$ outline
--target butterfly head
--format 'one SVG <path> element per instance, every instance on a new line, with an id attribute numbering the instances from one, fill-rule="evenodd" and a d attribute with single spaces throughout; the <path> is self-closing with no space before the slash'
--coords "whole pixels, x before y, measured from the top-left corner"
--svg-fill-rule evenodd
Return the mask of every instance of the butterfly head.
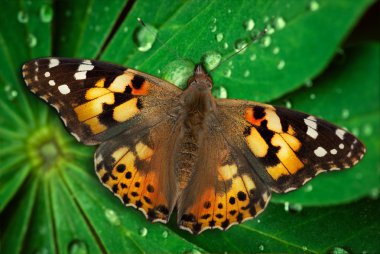
<path id="1" fill-rule="evenodd" d="M 200 90 L 211 90 L 213 83 L 211 78 L 205 70 L 202 65 L 197 65 L 195 69 L 194 74 L 193 76 L 189 78 L 188 83 L 188 87 L 192 87 L 197 88 Z"/>

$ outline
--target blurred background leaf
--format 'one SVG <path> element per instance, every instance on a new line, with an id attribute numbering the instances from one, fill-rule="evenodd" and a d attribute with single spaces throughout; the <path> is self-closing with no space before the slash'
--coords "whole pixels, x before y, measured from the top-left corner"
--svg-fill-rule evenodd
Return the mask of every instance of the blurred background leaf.
<path id="1" fill-rule="evenodd" d="M 380 149 L 379 32 L 373 28 L 380 5 L 370 0 L 344 1 L 310 0 L 274 1 L 244 0 L 237 3 L 222 0 L 206 1 L 197 0 L 165 1 L 89 0 L 67 1 L 35 0 L 0 0 L 3 12 L 0 18 L 0 253 L 114 253 L 167 252 L 171 253 L 230 252 L 250 252 L 375 253 L 380 251 L 379 214 L 380 166 L 379 155 Z M 21 77 L 21 64 L 33 58 L 53 55 L 58 56 L 99 59 L 122 64 L 165 78 L 176 76 L 171 73 L 179 68 L 192 70 L 193 65 L 211 57 L 225 59 L 266 28 L 269 32 L 266 36 L 224 64 L 212 73 L 216 88 L 231 98 L 241 98 L 269 102 L 316 115 L 349 129 L 366 144 L 368 152 L 363 161 L 353 169 L 321 175 L 299 190 L 285 195 L 275 195 L 266 211 L 256 219 L 231 228 L 226 232 L 213 230 L 196 237 L 178 229 L 173 218 L 168 225 L 148 223 L 140 212 L 125 207 L 98 182 L 93 170 L 93 148 L 78 144 L 65 130 L 54 110 L 27 91 Z M 142 26 L 135 20 L 141 17 L 153 32 L 157 31 L 162 44 L 151 33 L 140 39 Z M 179 78 L 186 81 L 185 73 Z"/>

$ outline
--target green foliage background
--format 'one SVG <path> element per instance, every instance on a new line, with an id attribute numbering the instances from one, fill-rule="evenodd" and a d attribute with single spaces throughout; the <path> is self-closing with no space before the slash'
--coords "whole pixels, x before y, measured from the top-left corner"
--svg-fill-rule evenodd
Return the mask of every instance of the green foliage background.
<path id="1" fill-rule="evenodd" d="M 379 142 L 380 138 L 379 43 L 371 40 L 371 29 L 351 35 L 349 41 L 345 40 L 365 12 L 375 2 L 371 0 L 344 1 L 310 0 L 275 1 L 243 0 L 238 2 L 218 0 L 209 1 L 195 0 L 166 1 L 88 0 L 71 1 L 31 0 L 1 0 L 0 33 L 0 253 L 122 253 L 157 252 L 161 253 L 239 252 L 375 253 L 380 251 L 380 203 L 378 199 L 380 184 Z M 193 63 L 198 63 L 206 52 L 215 51 L 225 57 L 232 53 L 236 42 L 249 39 L 251 33 L 262 30 L 271 24 L 275 32 L 249 48 L 212 73 L 215 84 L 225 87 L 230 98 L 242 98 L 283 105 L 322 117 L 354 132 L 366 144 L 368 152 L 362 162 L 353 169 L 321 175 L 299 190 L 285 195 L 275 195 L 265 212 L 256 219 L 233 227 L 229 231 L 210 230 L 196 237 L 178 229 L 173 218 L 168 225 L 148 223 L 139 211 L 126 207 L 98 182 L 93 170 L 93 148 L 79 144 L 67 133 L 54 110 L 27 91 L 21 77 L 21 64 L 33 58 L 48 56 L 58 56 L 100 59 L 129 66 L 159 76 L 166 65 L 177 59 L 168 49 L 171 48 Z M 135 30 L 139 28 L 137 16 L 158 29 L 159 35 L 165 46 L 155 42 L 148 52 L 139 52 L 134 36 Z M 251 18 L 256 27 L 250 32 L 243 25 Z M 286 23 L 278 23 L 279 17 Z"/>

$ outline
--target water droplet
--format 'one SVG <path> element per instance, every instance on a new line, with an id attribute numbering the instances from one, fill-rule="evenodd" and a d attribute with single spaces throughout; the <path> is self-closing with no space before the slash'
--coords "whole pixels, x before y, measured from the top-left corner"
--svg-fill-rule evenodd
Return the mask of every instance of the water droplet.
<path id="1" fill-rule="evenodd" d="M 259 219 L 257 219 L 257 223 L 261 223 L 261 220 Z"/>
<path id="2" fill-rule="evenodd" d="M 123 29 L 123 32 L 126 33 L 130 30 L 129 29 L 126 25 Z"/>
<path id="3" fill-rule="evenodd" d="M 331 249 L 327 252 L 330 254 L 349 254 L 349 252 L 344 249 L 340 247 L 335 247 Z"/>
<path id="4" fill-rule="evenodd" d="M 263 19 L 264 23 L 268 22 L 269 21 L 269 17 L 267 16 L 266 15 Z"/>
<path id="5" fill-rule="evenodd" d="M 314 11 L 318 10 L 320 6 L 319 5 L 318 1 L 313 0 L 311 1 L 310 1 L 309 5 L 309 9 L 310 11 Z"/>
<path id="6" fill-rule="evenodd" d="M 303 206 L 301 204 L 297 203 L 295 204 L 290 204 L 289 206 L 289 210 L 292 211 L 297 212 L 301 212 L 303 208 Z"/>
<path id="7" fill-rule="evenodd" d="M 217 28 L 218 27 L 214 24 L 210 26 L 211 33 L 212 31 L 213 33 L 216 32 Z"/>
<path id="8" fill-rule="evenodd" d="M 226 49 L 229 47 L 228 43 L 226 41 L 223 45 L 223 48 Z"/>
<path id="9" fill-rule="evenodd" d="M 243 25 L 244 26 L 246 31 L 252 31 L 255 25 L 255 23 L 253 19 L 248 19 L 250 20 L 245 21 Z"/>
<path id="10" fill-rule="evenodd" d="M 275 30 L 271 24 L 268 24 L 265 29 L 266 30 L 266 34 L 270 35 L 274 33 L 275 31 Z"/>
<path id="11" fill-rule="evenodd" d="M 273 54 L 278 54 L 280 50 L 280 48 L 278 47 L 273 48 L 273 52 L 272 50 Z"/>
<path id="12" fill-rule="evenodd" d="M 277 17 L 274 22 L 275 28 L 281 30 L 279 29 L 283 29 L 286 25 L 286 24 L 285 20 L 281 17 Z"/>
<path id="13" fill-rule="evenodd" d="M 148 229 L 144 227 L 139 230 L 139 235 L 143 237 L 145 237 L 148 233 Z"/>
<path id="14" fill-rule="evenodd" d="M 43 23 L 50 23 L 52 21 L 53 17 L 53 10 L 51 6 L 52 5 L 43 5 L 40 9 L 40 18 Z"/>
<path id="15" fill-rule="evenodd" d="M 308 88 L 312 87 L 313 85 L 313 84 L 312 80 L 308 79 L 304 81 L 305 86 Z"/>
<path id="16" fill-rule="evenodd" d="M 285 61 L 284 60 L 280 60 L 277 66 L 278 71 L 279 70 L 282 70 L 285 66 Z"/>
<path id="17" fill-rule="evenodd" d="M 342 116 L 343 119 L 347 119 L 349 117 L 350 113 L 351 112 L 347 109 L 343 109 L 342 112 L 341 116 Z"/>
<path id="18" fill-rule="evenodd" d="M 289 204 L 290 206 L 289 202 L 285 202 L 284 205 L 284 210 L 287 212 L 289 212 Z"/>
<path id="19" fill-rule="evenodd" d="M 191 61 L 183 59 L 179 59 L 171 62 L 163 68 L 161 77 L 171 83 L 174 84 L 183 89 L 186 88 L 187 82 L 188 79 L 193 75 L 194 69 L 194 65 Z"/>
<path id="20" fill-rule="evenodd" d="M 310 99 L 313 100 L 317 97 L 316 96 L 313 92 L 311 95 L 310 93 Z"/>
<path id="21" fill-rule="evenodd" d="M 307 246 L 302 246 L 302 250 L 305 251 L 309 250 L 308 249 Z"/>
<path id="22" fill-rule="evenodd" d="M 249 77 L 250 75 L 250 71 L 249 70 L 245 70 L 243 76 L 245 77 Z"/>
<path id="23" fill-rule="evenodd" d="M 201 252 L 200 251 L 196 249 L 194 249 L 187 251 L 183 252 L 183 254 L 201 254 Z"/>
<path id="24" fill-rule="evenodd" d="M 264 249 L 264 245 L 260 244 L 262 245 L 259 245 L 259 249 L 260 251 L 264 251 L 265 247 Z"/>
<path id="25" fill-rule="evenodd" d="M 228 77 L 226 78 L 231 77 L 232 72 L 231 69 L 226 69 L 223 73 L 225 77 Z"/>
<path id="26" fill-rule="evenodd" d="M 69 243 L 68 248 L 68 252 L 71 254 L 87 254 L 88 252 L 88 247 L 86 243 L 80 240 L 73 240 Z"/>
<path id="27" fill-rule="evenodd" d="M 271 38 L 268 36 L 264 36 L 266 37 L 263 37 L 261 45 L 264 47 L 266 47 L 270 46 L 271 42 Z"/>
<path id="28" fill-rule="evenodd" d="M 149 24 L 145 24 L 145 26 L 140 26 L 135 30 L 134 37 L 135 42 L 138 47 L 138 51 L 145 52 L 151 49 L 157 37 L 157 34 L 158 30 L 153 26 Z"/>
<path id="29" fill-rule="evenodd" d="M 35 47 L 37 44 L 37 39 L 33 34 L 29 34 L 27 38 L 27 45 L 31 48 Z"/>
<path id="30" fill-rule="evenodd" d="M 121 222 L 118 216 L 115 211 L 110 209 L 106 209 L 105 211 L 105 215 L 108 221 L 112 224 L 116 226 L 117 226 L 121 224 Z"/>
<path id="31" fill-rule="evenodd" d="M 233 12 L 231 11 L 233 10 L 229 9 L 227 11 L 229 14 Z"/>
<path id="32" fill-rule="evenodd" d="M 238 40 L 235 43 L 235 51 L 240 51 L 239 54 L 241 54 L 245 51 L 248 44 L 248 42 L 246 40 L 242 39 Z"/>
<path id="33" fill-rule="evenodd" d="M 221 54 L 215 51 L 209 51 L 204 54 L 202 58 L 202 62 L 204 63 L 204 66 L 208 71 L 213 69 L 218 66 L 222 58 Z"/>
<path id="34" fill-rule="evenodd" d="M 375 200 L 379 198 L 380 193 L 380 189 L 379 188 L 375 188 L 371 190 L 369 195 L 370 197 L 371 198 Z"/>
<path id="35" fill-rule="evenodd" d="M 217 42 L 218 42 L 222 41 L 224 36 L 223 33 L 218 33 L 216 36 L 216 38 Z"/>
<path id="36" fill-rule="evenodd" d="M 21 10 L 20 10 L 17 15 L 17 20 L 21 23 L 27 23 L 29 20 L 29 16 L 25 11 Z"/>
<path id="37" fill-rule="evenodd" d="M 168 231 L 164 231 L 162 234 L 162 237 L 166 239 L 168 236 Z"/>
<path id="38" fill-rule="evenodd" d="M 217 87 L 213 87 L 212 92 L 213 96 L 217 98 L 227 98 L 228 95 L 227 92 L 226 88 L 222 86 L 215 86 Z"/>
<path id="39" fill-rule="evenodd" d="M 251 62 L 252 61 L 255 61 L 257 57 L 256 54 L 252 54 L 250 57 Z"/>
<path id="40" fill-rule="evenodd" d="M 18 93 L 16 90 L 12 90 L 11 86 L 10 85 L 6 85 L 4 88 L 5 94 L 6 92 L 7 97 L 9 100 L 13 100 L 17 97 Z"/>
<path id="41" fill-rule="evenodd" d="M 314 189 L 313 188 L 312 184 L 307 184 L 309 185 L 305 186 L 305 190 L 306 192 L 310 192 Z"/>
<path id="42" fill-rule="evenodd" d="M 370 124 L 366 124 L 365 126 L 364 124 L 363 130 L 363 134 L 366 136 L 371 136 L 373 132 L 373 128 Z"/>
<path id="43" fill-rule="evenodd" d="M 292 109 L 292 104 L 290 100 L 286 100 L 285 104 L 286 108 L 290 109 L 291 107 Z"/>
<path id="44" fill-rule="evenodd" d="M 353 127 L 351 131 L 352 133 L 353 134 L 356 136 L 359 136 L 360 130 L 359 132 L 359 128 L 355 127 L 354 128 Z"/>

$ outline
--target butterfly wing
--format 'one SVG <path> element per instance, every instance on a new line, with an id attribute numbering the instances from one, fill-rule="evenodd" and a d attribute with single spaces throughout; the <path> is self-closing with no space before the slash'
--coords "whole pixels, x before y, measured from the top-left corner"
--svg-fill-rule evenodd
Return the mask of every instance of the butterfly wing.
<path id="1" fill-rule="evenodd" d="M 40 58 L 24 64 L 23 69 L 23 76 L 27 85 L 32 92 L 36 94 L 56 109 L 69 131 L 80 141 L 86 144 L 98 144 L 122 132 L 122 131 L 138 124 L 145 124 L 158 120 L 165 114 L 166 110 L 172 107 L 173 98 L 181 93 L 180 89 L 162 80 L 141 72 L 116 65 L 97 61 L 66 58 Z"/>
<path id="2" fill-rule="evenodd" d="M 220 115 L 219 119 L 223 127 L 234 131 L 230 137 L 230 142 L 239 147 L 249 161 L 253 170 L 276 192 L 287 192 L 299 188 L 319 173 L 327 171 L 349 168 L 358 163 L 365 153 L 365 147 L 357 138 L 348 132 L 328 122 L 310 115 L 279 107 L 274 107 L 270 105 L 234 100 L 218 100 Z"/>
<path id="3" fill-rule="evenodd" d="M 200 147 L 199 156 L 191 178 L 186 187 L 179 197 L 177 204 L 178 214 L 177 216 L 180 227 L 194 234 L 198 234 L 207 229 L 212 228 L 218 228 L 224 230 L 237 223 L 256 217 L 265 207 L 270 198 L 270 191 L 258 174 L 252 168 L 249 162 L 239 150 L 238 148 L 228 143 L 219 124 L 215 119 L 208 122 L 209 129 L 206 134 L 202 137 L 203 142 Z"/>
<path id="4" fill-rule="evenodd" d="M 143 128 L 140 126 L 130 129 L 119 135 L 117 139 L 112 139 L 105 142 L 100 145 L 95 154 L 95 159 L 96 171 L 100 181 L 120 199 L 125 205 L 134 207 L 142 211 L 147 218 L 152 221 L 160 221 L 166 223 L 174 207 L 176 199 L 177 187 L 173 167 L 173 157 L 171 152 L 176 140 L 178 134 L 174 127 L 176 121 L 169 118 L 161 121 L 151 128 Z"/>

